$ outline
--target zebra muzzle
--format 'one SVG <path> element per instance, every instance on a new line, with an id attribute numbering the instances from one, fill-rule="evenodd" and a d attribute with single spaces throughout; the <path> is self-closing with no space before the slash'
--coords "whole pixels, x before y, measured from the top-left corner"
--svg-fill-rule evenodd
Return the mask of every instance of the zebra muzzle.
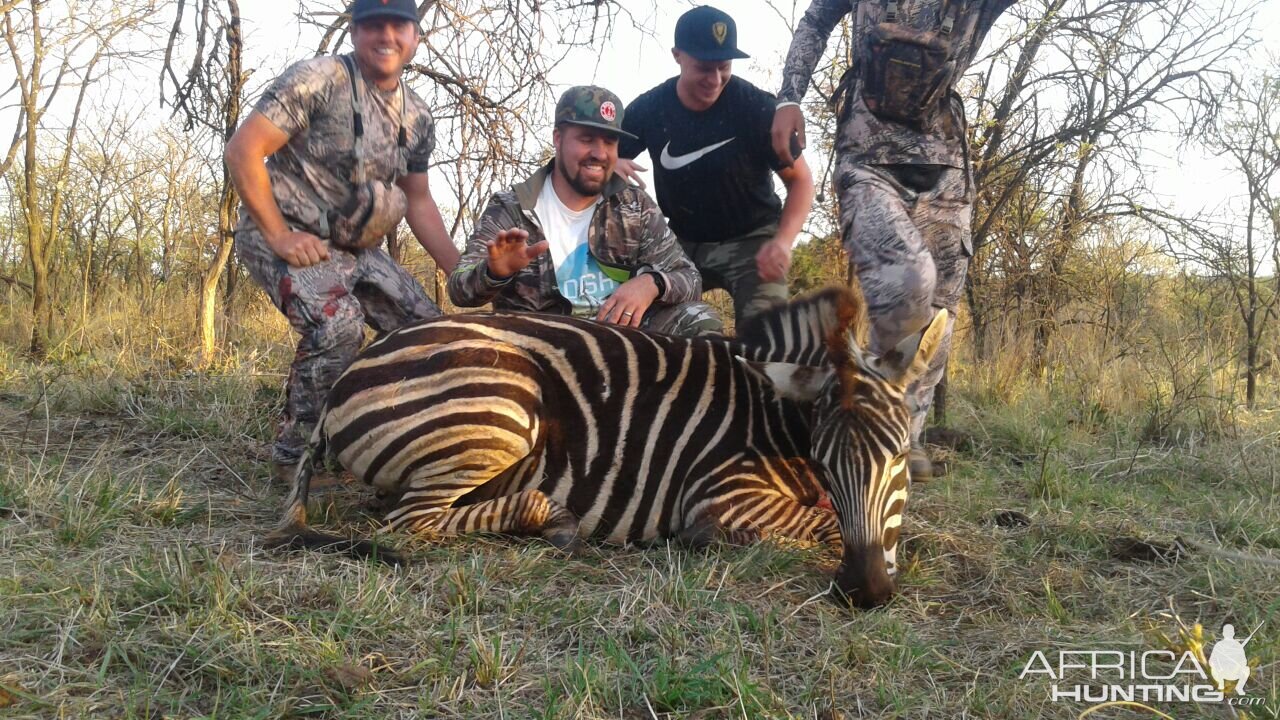
<path id="1" fill-rule="evenodd" d="M 856 554 L 845 548 L 846 559 L 838 569 L 830 588 L 830 595 L 835 602 L 846 607 L 857 607 L 863 609 L 874 609 L 887 604 L 897 592 L 896 584 L 887 571 L 883 553 L 879 548 L 872 548 Z"/>

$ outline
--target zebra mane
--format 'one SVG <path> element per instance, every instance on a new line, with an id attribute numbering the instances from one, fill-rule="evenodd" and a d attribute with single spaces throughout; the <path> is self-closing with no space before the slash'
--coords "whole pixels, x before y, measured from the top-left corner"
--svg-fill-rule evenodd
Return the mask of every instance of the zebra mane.
<path id="1" fill-rule="evenodd" d="M 738 330 L 737 340 L 751 360 L 792 363 L 813 366 L 823 366 L 833 362 L 837 367 L 856 362 L 852 345 L 865 316 L 865 303 L 856 292 L 846 287 L 832 286 L 801 296 L 786 304 L 780 304 L 748 319 Z"/>

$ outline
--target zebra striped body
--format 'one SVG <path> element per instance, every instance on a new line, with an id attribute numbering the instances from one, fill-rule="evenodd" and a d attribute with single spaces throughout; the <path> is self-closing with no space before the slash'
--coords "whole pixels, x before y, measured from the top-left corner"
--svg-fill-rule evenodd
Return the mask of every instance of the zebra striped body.
<path id="1" fill-rule="evenodd" d="M 514 314 L 446 316 L 403 328 L 370 345 L 335 385 L 316 435 L 353 474 L 399 500 L 386 518 L 394 529 L 446 534 L 480 531 L 539 533 L 561 546 L 590 535 L 620 544 L 679 537 L 698 542 L 718 533 L 744 542 L 768 534 L 844 545 L 846 566 L 853 555 L 869 555 L 878 580 L 892 588 L 893 550 L 905 500 L 908 420 L 900 383 L 886 381 L 875 372 L 876 359 L 848 352 L 852 326 L 862 309 L 849 290 L 824 292 L 776 310 L 744 328 L 742 340 L 667 337 L 568 317 Z M 821 504 L 830 491 L 836 511 Z"/>

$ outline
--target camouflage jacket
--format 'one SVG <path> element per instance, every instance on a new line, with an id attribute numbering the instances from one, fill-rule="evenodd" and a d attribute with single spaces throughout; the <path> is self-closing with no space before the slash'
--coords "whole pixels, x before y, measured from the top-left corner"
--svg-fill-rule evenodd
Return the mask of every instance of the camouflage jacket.
<path id="1" fill-rule="evenodd" d="M 371 179 L 390 183 L 409 173 L 426 173 L 435 143 L 435 123 L 425 102 L 407 86 L 386 92 L 358 77 L 364 135 L 361 149 L 365 159 L 365 177 L 358 177 L 353 116 L 352 82 L 340 56 L 323 56 L 295 63 L 269 85 L 254 109 L 289 137 L 287 144 L 265 160 L 274 198 L 292 228 L 317 233 L 322 228 L 321 216 L 326 209 L 346 206 L 357 184 Z M 242 203 L 238 231 L 257 227 Z M 398 144 L 398 133 L 403 126 L 408 142 L 404 148 Z"/>
<path id="2" fill-rule="evenodd" d="M 544 252 L 516 275 L 501 281 L 493 279 L 487 269 L 487 243 L 504 230 L 516 228 L 528 231 L 530 246 L 545 239 L 534 209 L 545 182 L 549 181 L 553 164 L 548 164 L 523 183 L 493 196 L 479 220 L 458 265 L 448 280 L 449 299 L 459 307 L 473 307 L 492 302 L 496 309 L 571 314 L 570 302 L 559 293 L 551 252 Z M 667 286 L 657 303 L 676 304 L 701 299 L 701 277 L 668 227 L 657 205 L 647 194 L 615 175 L 604 188 L 603 199 L 592 216 L 588 237 L 589 251 L 603 264 L 630 270 L 633 276 L 642 272 L 653 272 L 661 276 Z"/>
<path id="3" fill-rule="evenodd" d="M 861 80 L 857 75 L 864 62 L 868 34 L 884 18 L 886 0 L 813 0 L 796 29 L 783 72 L 783 83 L 778 96 L 779 101 L 799 102 L 806 93 L 814 70 L 836 25 L 847 15 L 853 13 L 851 47 L 853 56 L 850 60 L 853 76 L 847 99 L 849 106 L 838 128 L 837 151 L 865 164 L 938 164 L 959 168 L 966 167 L 967 141 L 962 98 L 952 90 L 947 111 L 939 113 L 923 131 L 877 117 L 868 110 L 861 97 Z M 958 79 L 972 62 L 982 42 L 998 17 L 1018 0 L 968 0 L 959 15 L 951 35 Z M 937 30 L 950 3 L 964 0 L 899 0 L 899 23 L 921 30 Z"/>

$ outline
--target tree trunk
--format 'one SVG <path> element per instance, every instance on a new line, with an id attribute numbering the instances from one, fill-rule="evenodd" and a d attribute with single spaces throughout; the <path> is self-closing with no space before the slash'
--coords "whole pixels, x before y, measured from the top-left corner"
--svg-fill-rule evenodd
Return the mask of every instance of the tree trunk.
<path id="1" fill-rule="evenodd" d="M 970 260 L 965 282 L 965 294 L 969 309 L 972 340 L 976 357 L 980 360 L 988 360 L 988 346 L 989 319 L 985 302 L 983 267 L 979 265 L 978 258 L 979 252 L 975 251 L 974 256 Z"/>
<path id="2" fill-rule="evenodd" d="M 1093 155 L 1092 148 L 1098 137 L 1094 135 L 1089 137 L 1078 159 L 1069 193 L 1064 205 L 1062 217 L 1056 232 L 1056 238 L 1043 274 L 1043 282 L 1034 282 L 1037 289 L 1034 301 L 1037 306 L 1032 363 L 1036 375 L 1042 378 L 1047 368 L 1047 357 L 1050 344 L 1057 329 L 1057 313 L 1059 306 L 1067 300 L 1066 288 L 1061 279 L 1070 250 L 1076 245 L 1081 234 L 1085 202 L 1085 178 Z"/>
<path id="3" fill-rule="evenodd" d="M 234 192 L 227 189 L 224 193 L 223 207 L 219 211 L 219 226 L 217 251 L 214 258 L 202 276 L 198 321 L 201 358 L 202 365 L 211 362 L 216 351 L 216 317 L 218 305 L 218 286 L 232 249 L 233 230 L 226 218 L 225 206 L 227 202 L 226 197 L 230 196 L 234 202 Z M 224 177 L 224 182 L 230 181 Z"/>
<path id="4" fill-rule="evenodd" d="M 387 253 L 396 264 L 403 264 L 404 244 L 398 230 L 394 230 L 386 236 L 386 241 Z"/>
<path id="5" fill-rule="evenodd" d="M 1257 204 L 1258 189 L 1253 187 L 1254 183 L 1250 182 L 1250 196 L 1246 229 L 1245 255 L 1246 259 L 1246 280 L 1248 292 L 1248 302 L 1244 320 L 1245 327 L 1246 393 L 1246 407 L 1251 410 L 1255 407 L 1256 393 L 1257 361 L 1259 340 L 1258 325 L 1259 296 L 1257 288 L 1257 266 L 1254 254 L 1254 221 Z"/>
<path id="6" fill-rule="evenodd" d="M 48 309 L 48 272 L 46 242 L 43 234 L 44 224 L 39 211 L 37 178 L 38 168 L 36 154 L 36 134 L 33 129 L 27 132 L 24 155 L 25 195 L 24 199 L 28 240 L 27 256 L 32 273 L 32 330 L 29 351 L 34 358 L 42 360 L 47 356 L 51 321 L 51 314 Z M 35 117 L 38 107 L 28 107 L 28 117 Z"/>
<path id="7" fill-rule="evenodd" d="M 1255 323 L 1251 320 L 1246 326 L 1246 407 L 1251 410 L 1255 408 L 1257 389 L 1259 343 L 1255 331 Z"/>
<path id="8" fill-rule="evenodd" d="M 234 227 L 234 214 L 238 199 L 230 178 L 230 171 L 223 162 L 222 190 L 219 211 L 218 247 L 213 261 L 206 270 L 202 280 L 198 322 L 201 363 L 206 364 L 212 360 L 217 347 L 216 318 L 218 303 L 218 284 L 231 253 Z M 229 15 L 226 30 L 228 46 L 226 68 L 227 92 L 222 115 L 224 144 L 230 140 L 239 122 L 242 90 L 244 82 L 241 63 L 242 39 L 238 0 L 228 0 Z"/>

